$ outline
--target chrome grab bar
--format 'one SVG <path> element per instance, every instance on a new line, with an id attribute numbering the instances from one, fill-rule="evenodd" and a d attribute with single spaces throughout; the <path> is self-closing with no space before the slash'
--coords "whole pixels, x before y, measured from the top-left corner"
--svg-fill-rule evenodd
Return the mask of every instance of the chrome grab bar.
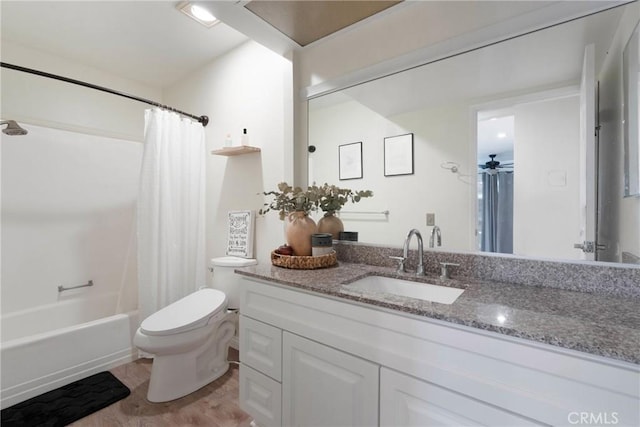
<path id="1" fill-rule="evenodd" d="M 74 289 L 85 287 L 89 287 L 94 285 L 93 281 L 91 280 L 90 280 L 85 284 L 71 287 L 67 287 L 61 286 L 63 285 L 58 286 L 58 292 L 61 292 Z"/>

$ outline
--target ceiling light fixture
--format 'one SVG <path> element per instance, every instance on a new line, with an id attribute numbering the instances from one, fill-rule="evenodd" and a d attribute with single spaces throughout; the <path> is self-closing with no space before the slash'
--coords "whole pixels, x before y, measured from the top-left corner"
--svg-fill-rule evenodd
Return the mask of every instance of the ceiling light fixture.
<path id="1" fill-rule="evenodd" d="M 501 132 L 497 134 L 497 137 L 501 139 L 506 138 L 507 134 L 505 132 Z"/>
<path id="2" fill-rule="evenodd" d="M 186 15 L 208 28 L 209 28 L 220 22 L 220 21 L 207 10 L 201 6 L 187 1 L 183 1 L 176 6 L 176 8 Z"/>

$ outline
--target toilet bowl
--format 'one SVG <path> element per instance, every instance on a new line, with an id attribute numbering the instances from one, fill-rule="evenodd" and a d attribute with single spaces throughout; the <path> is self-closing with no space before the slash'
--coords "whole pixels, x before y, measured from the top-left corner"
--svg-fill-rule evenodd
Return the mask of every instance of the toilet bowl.
<path id="1" fill-rule="evenodd" d="M 227 353 L 229 344 L 234 335 L 236 314 L 227 310 L 228 299 L 224 292 L 215 289 L 203 288 L 165 307 L 150 316 L 143 321 L 135 334 L 133 343 L 141 350 L 153 354 L 154 358 L 147 397 L 150 402 L 165 402 L 185 396 L 201 388 L 223 375 L 228 369 Z"/>
<path id="2" fill-rule="evenodd" d="M 234 274 L 234 268 L 258 264 L 256 260 L 228 256 L 210 259 L 210 269 L 213 274 L 212 284 L 213 288 L 203 288 L 163 308 L 145 319 L 136 332 L 133 342 L 137 348 L 154 356 L 147 398 L 151 402 L 164 402 L 185 396 L 203 387 L 223 375 L 229 368 L 227 357 L 229 344 L 234 338 L 238 320 L 240 278 Z"/>

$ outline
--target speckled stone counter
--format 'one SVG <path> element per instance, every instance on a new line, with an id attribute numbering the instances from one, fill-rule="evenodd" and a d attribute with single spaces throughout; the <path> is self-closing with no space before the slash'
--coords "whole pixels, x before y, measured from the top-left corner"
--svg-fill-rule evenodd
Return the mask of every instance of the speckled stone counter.
<path id="1" fill-rule="evenodd" d="M 273 283 L 367 304 L 499 333 L 640 365 L 640 299 L 590 293 L 540 286 L 528 286 L 503 282 L 461 278 L 442 280 L 433 274 L 419 280 L 435 284 L 464 288 L 464 293 L 451 305 L 442 304 L 384 294 L 347 290 L 342 286 L 362 277 L 375 274 L 412 280 L 416 280 L 413 274 L 398 275 L 394 268 L 341 261 L 337 266 L 319 270 L 293 270 L 267 265 L 261 265 L 235 270 L 239 274 Z"/>

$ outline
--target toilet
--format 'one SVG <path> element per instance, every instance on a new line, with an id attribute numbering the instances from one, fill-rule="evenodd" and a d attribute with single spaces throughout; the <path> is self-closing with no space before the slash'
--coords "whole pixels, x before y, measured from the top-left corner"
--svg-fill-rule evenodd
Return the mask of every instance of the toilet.
<path id="1" fill-rule="evenodd" d="M 152 369 L 147 398 L 151 402 L 165 402 L 185 396 L 201 388 L 220 377 L 228 370 L 229 364 L 227 360 L 228 347 L 235 334 L 237 321 L 237 310 L 239 306 L 239 277 L 233 273 L 235 268 L 257 264 L 257 260 L 228 256 L 210 259 L 210 269 L 213 273 L 212 288 L 203 288 L 161 309 L 144 320 L 136 332 L 133 342 L 140 350 L 154 355 Z"/>

